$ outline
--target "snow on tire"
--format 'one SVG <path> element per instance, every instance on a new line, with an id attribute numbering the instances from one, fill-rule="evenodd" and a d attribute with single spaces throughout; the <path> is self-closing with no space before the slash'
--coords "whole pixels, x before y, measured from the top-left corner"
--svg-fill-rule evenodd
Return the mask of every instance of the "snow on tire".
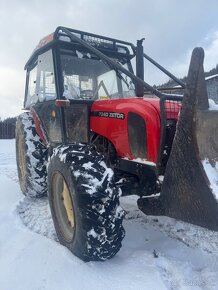
<path id="1" fill-rule="evenodd" d="M 18 174 L 19 181 L 22 192 L 27 196 L 32 197 L 39 197 L 43 196 L 47 194 L 47 172 L 46 168 L 47 160 L 47 147 L 43 143 L 36 131 L 34 123 L 31 112 L 25 112 L 19 116 L 16 125 L 16 155 Z"/>
<path id="2" fill-rule="evenodd" d="M 113 257 L 121 249 L 121 243 L 125 233 L 122 223 L 124 212 L 119 204 L 119 198 L 121 195 L 121 190 L 115 186 L 113 179 L 113 171 L 106 166 L 103 156 L 95 151 L 90 146 L 76 145 L 68 147 L 59 147 L 55 149 L 52 157 L 48 166 L 48 193 L 52 216 L 59 241 L 80 258 L 85 261 L 90 261 L 105 260 Z"/>

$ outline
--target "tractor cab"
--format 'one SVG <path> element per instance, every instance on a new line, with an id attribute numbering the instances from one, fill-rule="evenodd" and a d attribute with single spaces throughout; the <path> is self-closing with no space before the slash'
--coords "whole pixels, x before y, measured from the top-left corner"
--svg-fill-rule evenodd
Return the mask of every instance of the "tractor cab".
<path id="1" fill-rule="evenodd" d="M 50 101 L 56 99 L 85 100 L 110 99 L 131 97 L 135 97 L 135 87 L 131 78 L 115 68 L 105 60 L 101 58 L 101 53 L 109 58 L 118 65 L 133 73 L 133 69 L 131 64 L 131 60 L 135 55 L 131 48 L 130 44 L 128 43 L 108 38 L 74 30 L 70 30 L 73 35 L 84 41 L 91 47 L 96 48 L 97 54 L 92 52 L 87 48 L 73 40 L 63 32 L 57 31 L 53 34 L 48 36 L 41 40 L 25 67 L 27 69 L 28 85 L 28 90 L 26 94 L 25 107 L 38 102 Z"/>
<path id="2" fill-rule="evenodd" d="M 55 33 L 48 35 L 40 41 L 27 63 L 25 67 L 27 74 L 24 108 L 37 112 L 38 118 L 43 120 L 45 131 L 43 135 L 45 142 L 55 145 L 56 144 L 78 142 L 89 142 L 90 138 L 89 115 L 92 103 L 97 100 L 108 100 L 128 98 L 136 96 L 135 87 L 135 83 L 131 76 L 134 75 L 131 63 L 131 59 L 135 57 L 136 53 L 131 43 L 70 29 L 61 28 L 57 28 Z M 79 126 L 82 130 L 77 130 Z"/>

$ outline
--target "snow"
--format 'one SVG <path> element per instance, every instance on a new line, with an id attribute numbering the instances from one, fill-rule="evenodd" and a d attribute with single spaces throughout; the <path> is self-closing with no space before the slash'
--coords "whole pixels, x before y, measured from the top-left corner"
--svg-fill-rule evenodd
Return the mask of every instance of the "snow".
<path id="1" fill-rule="evenodd" d="M 206 81 L 210 79 L 218 77 L 218 74 L 214 74 L 214 75 L 209 76 L 205 78 Z"/>
<path id="2" fill-rule="evenodd" d="M 98 235 L 93 228 L 86 234 L 89 236 L 97 237 Z"/>
<path id="3" fill-rule="evenodd" d="M 89 184 L 81 184 L 88 189 L 87 192 L 91 195 L 95 193 L 97 188 L 101 186 L 105 179 L 106 177 L 109 181 L 111 180 L 113 176 L 113 172 L 112 169 L 108 168 L 105 163 L 106 162 L 101 161 L 100 164 L 101 166 L 105 168 L 105 171 L 101 180 L 96 179 L 98 178 L 92 178 L 94 177 L 90 174 L 86 173 L 82 173 L 79 171 L 74 171 L 74 175 L 77 179 L 81 174 L 88 180 Z M 84 168 L 88 169 L 92 168 L 93 164 L 90 162 L 88 162 L 83 165 Z M 110 191 L 110 188 L 107 188 L 108 192 Z M 73 167 L 72 168 L 73 170 Z"/>
<path id="4" fill-rule="evenodd" d="M 151 166 L 156 166 L 156 164 L 155 163 L 142 158 L 134 158 L 133 160 L 132 158 L 131 161 L 144 164 Z M 126 158 L 122 158 L 125 160 L 131 160 L 127 158 Z"/>
<path id="5" fill-rule="evenodd" d="M 124 225 L 126 233 L 121 250 L 114 258 L 105 262 L 93 262 L 85 263 L 73 255 L 64 247 L 58 243 L 51 217 L 47 199 L 45 198 L 39 200 L 26 198 L 21 193 L 19 188 L 15 162 L 15 140 L 0 140 L 0 182 L 1 186 L 0 199 L 0 290 L 33 290 L 40 289 L 57 290 L 62 289 L 77 290 L 84 289 L 94 290 L 109 289 L 122 290 L 137 289 L 160 290 L 165 289 L 174 290 L 209 290 L 218 289 L 218 233 L 165 217 L 158 217 L 146 216 L 137 209 L 136 202 L 137 196 L 121 197 L 121 205 L 126 211 Z"/>
<path id="6" fill-rule="evenodd" d="M 86 170 L 90 169 L 94 169 L 95 171 L 96 173 L 96 171 L 93 167 L 92 165 L 94 164 L 91 162 L 86 162 L 88 163 L 83 164 L 83 166 Z"/>
<path id="7" fill-rule="evenodd" d="M 218 104 L 216 104 L 214 100 L 210 99 L 208 100 L 209 102 L 209 110 L 218 110 Z"/>
<path id="8" fill-rule="evenodd" d="M 210 163 L 208 159 L 206 159 L 202 161 L 203 166 L 209 180 L 211 189 L 216 199 L 218 203 L 218 162 L 215 162 L 215 164 L 213 167 Z"/>

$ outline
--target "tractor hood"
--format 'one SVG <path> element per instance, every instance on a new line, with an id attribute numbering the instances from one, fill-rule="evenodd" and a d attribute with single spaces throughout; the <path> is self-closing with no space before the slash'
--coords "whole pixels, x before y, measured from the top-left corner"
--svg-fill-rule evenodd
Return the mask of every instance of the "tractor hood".
<path id="1" fill-rule="evenodd" d="M 158 159 L 158 155 L 160 143 L 161 126 L 160 109 L 160 100 L 157 98 L 134 98 L 98 100 L 93 103 L 91 109 L 90 129 L 97 134 L 103 136 L 112 142 L 119 156 L 119 157 L 133 159 L 139 157 L 132 155 L 129 143 L 131 126 L 135 128 L 140 127 L 140 124 L 144 123 L 145 125 L 141 127 L 139 135 L 143 136 L 143 132 L 146 136 L 147 142 L 147 155 L 146 160 L 156 163 Z M 167 101 L 165 103 L 165 110 L 168 119 L 173 119 L 177 120 L 180 108 L 180 106 L 177 102 Z M 137 122 L 131 125 L 131 117 L 137 116 Z"/>

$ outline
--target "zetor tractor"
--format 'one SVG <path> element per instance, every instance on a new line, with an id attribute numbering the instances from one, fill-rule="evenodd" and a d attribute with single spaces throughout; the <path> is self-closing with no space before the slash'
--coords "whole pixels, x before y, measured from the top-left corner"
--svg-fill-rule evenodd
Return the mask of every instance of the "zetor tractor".
<path id="1" fill-rule="evenodd" d="M 143 52 L 142 40 L 137 41 L 137 46 L 127 42 L 62 27 L 58 27 L 55 32 L 40 41 L 26 65 L 27 74 L 24 106 L 25 112 L 18 117 L 16 128 L 16 145 L 18 174 L 22 192 L 29 197 L 37 198 L 48 195 L 52 217 L 59 241 L 76 255 L 85 261 L 96 260 L 105 260 L 112 257 L 119 251 L 124 234 L 122 223 L 124 212 L 118 203 L 121 195 L 139 195 L 138 206 L 145 214 L 156 215 L 165 215 L 206 227 L 212 230 L 218 230 L 218 208 L 217 203 L 201 161 L 205 159 L 213 166 L 217 160 L 217 127 L 218 123 L 217 112 L 208 110 L 208 102 L 203 69 L 204 54 L 202 48 L 196 48 L 193 53 L 186 85 L 157 63 Z M 144 82 L 144 58 L 152 63 L 176 82 L 184 93 L 176 95 L 158 90 Z M 136 66 L 135 73 L 130 61 L 135 57 Z"/>

